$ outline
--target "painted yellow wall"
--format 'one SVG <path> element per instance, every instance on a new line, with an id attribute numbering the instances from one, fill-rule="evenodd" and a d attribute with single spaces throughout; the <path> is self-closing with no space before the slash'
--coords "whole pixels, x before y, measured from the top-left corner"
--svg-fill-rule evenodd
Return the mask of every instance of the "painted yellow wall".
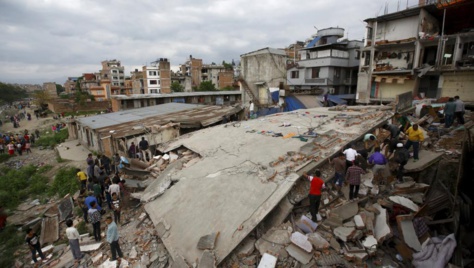
<path id="1" fill-rule="evenodd" d="M 394 98 L 398 95 L 407 92 L 413 92 L 415 81 L 413 80 L 405 80 L 405 84 L 391 83 L 386 83 L 384 82 L 380 83 L 379 90 L 379 95 L 376 97 L 384 99 L 389 98 Z"/>
<path id="2" fill-rule="evenodd" d="M 458 72 L 460 73 L 444 74 L 443 77 L 442 91 L 441 96 L 444 97 L 449 97 L 460 96 L 460 99 L 464 101 L 474 101 L 474 72 Z"/>

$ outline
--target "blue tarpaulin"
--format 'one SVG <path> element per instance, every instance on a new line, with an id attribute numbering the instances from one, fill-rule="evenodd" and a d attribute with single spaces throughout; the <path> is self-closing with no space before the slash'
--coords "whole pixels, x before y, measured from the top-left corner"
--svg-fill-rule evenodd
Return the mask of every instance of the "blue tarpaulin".
<path id="1" fill-rule="evenodd" d="M 316 36 L 306 47 L 306 48 L 310 48 L 314 47 L 317 42 L 318 41 L 319 41 L 321 37 L 320 36 Z"/>
<path id="2" fill-rule="evenodd" d="M 300 109 L 306 109 L 306 108 L 298 99 L 293 96 L 287 96 L 285 99 L 285 104 L 286 104 L 284 112 L 285 111 L 292 111 Z"/>
<path id="3" fill-rule="evenodd" d="M 329 101 L 330 101 L 338 105 L 343 104 L 347 104 L 347 101 L 338 97 L 339 96 L 333 95 L 328 95 L 328 97 Z"/>
<path id="4" fill-rule="evenodd" d="M 279 101 L 279 90 L 272 92 L 271 93 L 271 97 L 273 101 L 274 102 L 278 103 Z"/>

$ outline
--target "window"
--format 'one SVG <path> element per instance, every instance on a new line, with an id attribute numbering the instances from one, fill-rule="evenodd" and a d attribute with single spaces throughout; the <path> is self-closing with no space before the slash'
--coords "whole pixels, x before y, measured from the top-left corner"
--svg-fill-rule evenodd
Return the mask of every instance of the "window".
<path id="1" fill-rule="evenodd" d="M 341 69 L 339 68 L 334 68 L 334 76 L 335 78 L 339 78 L 341 75 Z"/>
<path id="2" fill-rule="evenodd" d="M 117 76 L 113 76 L 112 79 L 114 80 L 118 80 L 118 77 Z"/>
<path id="3" fill-rule="evenodd" d="M 292 79 L 296 79 L 299 78 L 299 71 L 291 71 L 291 77 Z"/>
<path id="4" fill-rule="evenodd" d="M 319 76 L 320 68 L 318 67 L 314 67 L 312 68 L 311 69 L 311 78 L 319 78 Z"/>
<path id="5" fill-rule="evenodd" d="M 156 80 L 150 80 L 150 85 L 157 85 L 158 83 L 158 81 Z"/>
<path id="6" fill-rule="evenodd" d="M 356 52 L 355 50 L 355 59 L 359 60 L 361 55 L 361 53 L 358 49 Z"/>
<path id="7" fill-rule="evenodd" d="M 149 76 L 157 76 L 157 71 L 150 71 L 148 72 Z"/>
<path id="8" fill-rule="evenodd" d="M 367 27 L 367 39 L 370 40 L 373 38 L 373 28 L 371 27 Z"/>
<path id="9" fill-rule="evenodd" d="M 114 74 L 117 74 L 119 72 L 116 70 L 112 70 L 113 75 Z"/>

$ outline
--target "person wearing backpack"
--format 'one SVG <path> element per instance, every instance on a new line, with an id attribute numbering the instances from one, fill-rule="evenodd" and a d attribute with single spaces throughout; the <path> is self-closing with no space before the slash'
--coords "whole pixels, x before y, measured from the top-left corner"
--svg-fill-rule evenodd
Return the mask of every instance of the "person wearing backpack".
<path id="1" fill-rule="evenodd" d="M 399 167 L 397 173 L 397 178 L 398 182 L 402 182 L 404 166 L 407 164 L 409 157 L 409 155 L 408 150 L 404 147 L 403 143 L 398 143 L 397 146 L 397 148 L 395 152 L 395 160 L 399 165 Z"/>

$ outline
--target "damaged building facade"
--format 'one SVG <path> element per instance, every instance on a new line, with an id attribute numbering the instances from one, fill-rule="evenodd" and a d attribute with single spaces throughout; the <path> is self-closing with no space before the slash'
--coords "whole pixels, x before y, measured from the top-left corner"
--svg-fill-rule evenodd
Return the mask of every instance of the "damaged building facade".
<path id="1" fill-rule="evenodd" d="M 155 148 L 155 146 L 176 138 L 182 134 L 205 127 L 216 124 L 222 121 L 224 117 L 230 118 L 238 115 L 242 109 L 239 105 L 233 106 L 209 106 L 192 104 L 174 103 L 166 104 L 99 115 L 79 118 L 68 122 L 68 129 L 70 137 L 77 138 L 81 144 L 90 150 L 110 156 L 116 153 L 123 155 L 128 155 L 128 149 L 132 142 L 137 145 L 143 136 L 149 143 L 150 147 Z"/>
<path id="2" fill-rule="evenodd" d="M 357 97 L 359 103 L 368 103 L 372 101 L 378 101 L 389 102 L 395 100 L 396 95 L 408 92 L 412 92 L 414 96 L 433 98 L 460 96 L 463 101 L 474 101 L 474 94 L 471 90 L 474 86 L 474 23 L 471 18 L 470 10 L 474 10 L 474 1 L 432 1 L 422 1 L 415 7 L 373 18 L 366 19 L 367 26 L 365 43 L 361 53 L 360 67 L 358 76 Z"/>

